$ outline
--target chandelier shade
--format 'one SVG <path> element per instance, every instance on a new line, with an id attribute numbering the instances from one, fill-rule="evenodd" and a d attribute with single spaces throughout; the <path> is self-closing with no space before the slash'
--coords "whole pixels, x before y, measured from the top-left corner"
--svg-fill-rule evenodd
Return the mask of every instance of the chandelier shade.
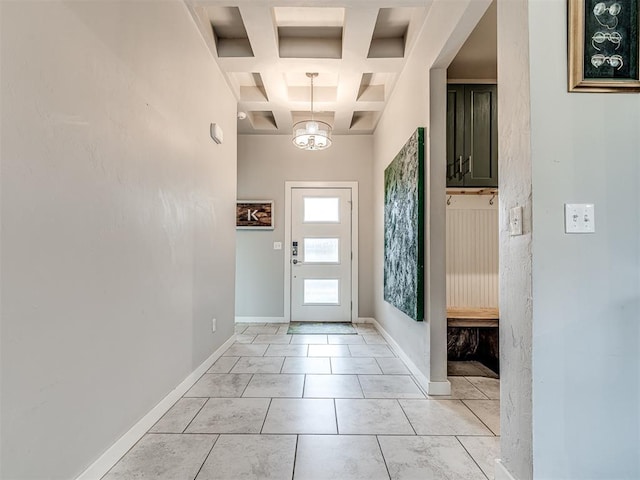
<path id="1" fill-rule="evenodd" d="M 292 140 L 295 146 L 303 150 L 322 150 L 331 146 L 332 142 L 331 136 L 332 128 L 328 123 L 314 119 L 313 110 L 313 79 L 319 74 L 315 73 L 309 73 L 305 74 L 311 79 L 311 119 L 298 122 L 293 125 L 293 136 Z"/>

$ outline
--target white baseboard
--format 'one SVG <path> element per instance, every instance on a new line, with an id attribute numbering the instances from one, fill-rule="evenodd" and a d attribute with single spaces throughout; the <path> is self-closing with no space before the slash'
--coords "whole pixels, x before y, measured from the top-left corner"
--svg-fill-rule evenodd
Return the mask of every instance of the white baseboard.
<path id="1" fill-rule="evenodd" d="M 353 320 L 352 323 L 376 323 L 375 319 L 370 317 L 358 317 L 358 318 Z"/>
<path id="2" fill-rule="evenodd" d="M 516 478 L 509 472 L 500 459 L 495 459 L 495 480 L 516 480 Z"/>
<path id="3" fill-rule="evenodd" d="M 283 317 L 247 317 L 249 316 L 240 317 L 236 316 L 235 319 L 235 323 L 290 323 Z"/>
<path id="4" fill-rule="evenodd" d="M 172 391 L 117 441 L 100 457 L 75 480 L 100 480 L 144 435 L 196 382 L 235 341 L 235 334 L 190 374 Z"/>
<path id="5" fill-rule="evenodd" d="M 371 319 L 373 323 L 379 331 L 406 365 L 416 380 L 425 392 L 430 395 L 451 395 L 451 386 L 449 381 L 437 382 L 430 381 L 418 368 L 399 345 L 375 319 Z"/>

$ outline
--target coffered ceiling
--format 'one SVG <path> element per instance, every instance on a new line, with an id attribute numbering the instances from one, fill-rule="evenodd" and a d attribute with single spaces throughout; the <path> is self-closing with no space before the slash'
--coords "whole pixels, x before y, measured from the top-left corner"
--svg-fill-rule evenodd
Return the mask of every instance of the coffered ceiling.
<path id="1" fill-rule="evenodd" d="M 289 134 L 294 123 L 310 117 L 310 81 L 305 73 L 316 72 L 320 75 L 314 80 L 314 117 L 332 124 L 335 134 L 369 134 L 374 130 L 428 11 L 431 0 L 333 0 L 318 2 L 307 0 L 186 0 L 205 40 L 238 100 L 238 110 L 246 113 L 248 118 L 238 121 L 238 133 Z"/>

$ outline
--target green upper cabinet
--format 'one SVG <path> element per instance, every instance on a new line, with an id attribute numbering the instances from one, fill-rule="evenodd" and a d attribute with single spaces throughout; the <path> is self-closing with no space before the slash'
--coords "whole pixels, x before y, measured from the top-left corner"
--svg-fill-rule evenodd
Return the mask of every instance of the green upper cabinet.
<path id="1" fill-rule="evenodd" d="M 447 187 L 498 187 L 497 122 L 497 90 L 495 85 L 461 85 L 449 84 L 448 88 L 447 103 Z"/>

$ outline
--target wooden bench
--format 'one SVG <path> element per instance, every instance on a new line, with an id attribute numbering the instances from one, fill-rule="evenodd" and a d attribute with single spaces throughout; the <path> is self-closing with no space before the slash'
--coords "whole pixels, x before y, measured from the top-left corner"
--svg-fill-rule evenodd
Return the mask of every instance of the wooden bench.
<path id="1" fill-rule="evenodd" d="M 499 313 L 497 308 L 465 308 L 447 307 L 447 314 L 448 326 L 453 327 L 498 327 L 499 323 Z"/>

